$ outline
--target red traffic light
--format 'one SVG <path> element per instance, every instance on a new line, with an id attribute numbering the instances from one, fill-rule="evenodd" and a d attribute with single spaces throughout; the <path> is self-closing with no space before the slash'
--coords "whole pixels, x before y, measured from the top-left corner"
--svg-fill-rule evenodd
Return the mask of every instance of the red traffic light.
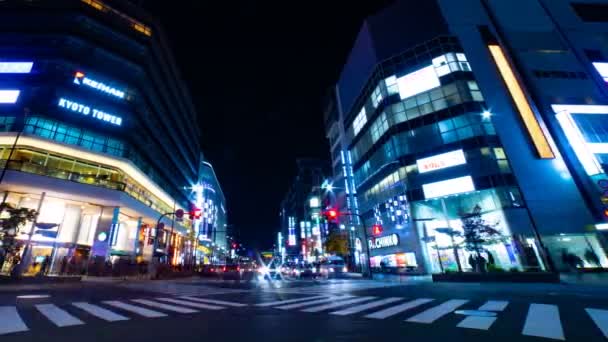
<path id="1" fill-rule="evenodd" d="M 328 210 L 327 212 L 327 216 L 332 219 L 337 218 L 338 214 L 337 211 L 332 209 L 333 210 Z"/>
<path id="2" fill-rule="evenodd" d="M 195 208 L 189 212 L 189 216 L 191 220 L 194 219 L 200 219 L 202 215 L 202 209 Z"/>
<path id="3" fill-rule="evenodd" d="M 383 227 L 382 226 L 378 224 L 374 224 L 372 227 L 372 231 L 373 235 L 380 235 L 382 233 L 383 229 Z"/>

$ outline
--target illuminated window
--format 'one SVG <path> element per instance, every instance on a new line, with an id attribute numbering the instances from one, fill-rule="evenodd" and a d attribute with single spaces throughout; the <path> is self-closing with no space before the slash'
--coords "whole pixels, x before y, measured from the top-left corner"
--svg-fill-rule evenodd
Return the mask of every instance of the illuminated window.
<path id="1" fill-rule="evenodd" d="M 372 141 L 374 143 L 379 140 L 382 135 L 387 131 L 389 127 L 386 115 L 384 112 L 375 120 L 370 129 Z"/>
<path id="2" fill-rule="evenodd" d="M 30 73 L 33 66 L 33 62 L 0 62 L 0 73 Z"/>
<path id="3" fill-rule="evenodd" d="M 366 123 L 367 121 L 366 111 L 364 106 L 356 117 L 353 123 L 353 127 L 354 135 L 356 136 L 360 131 Z"/>
<path id="4" fill-rule="evenodd" d="M 385 84 L 387 88 L 388 95 L 398 94 L 399 93 L 399 89 L 397 84 L 397 80 L 396 76 L 393 75 L 385 79 Z"/>
<path id="5" fill-rule="evenodd" d="M 110 13 L 119 17 L 125 21 L 128 22 L 131 27 L 135 30 L 147 36 L 151 36 L 152 32 L 149 27 L 139 22 L 119 11 L 114 9 L 100 1 L 96 0 L 80 0 L 84 3 L 100 11 Z"/>
<path id="6" fill-rule="evenodd" d="M 501 47 L 497 45 L 489 45 L 489 50 L 516 106 L 522 120 L 524 124 L 540 158 L 547 159 L 555 158 L 554 154 L 545 135 L 536 118 L 522 88 L 519 83 L 510 65 L 505 56 Z"/>
<path id="7" fill-rule="evenodd" d="M 376 109 L 383 99 L 380 87 L 380 85 L 378 85 L 373 92 L 371 98 L 373 107 Z"/>

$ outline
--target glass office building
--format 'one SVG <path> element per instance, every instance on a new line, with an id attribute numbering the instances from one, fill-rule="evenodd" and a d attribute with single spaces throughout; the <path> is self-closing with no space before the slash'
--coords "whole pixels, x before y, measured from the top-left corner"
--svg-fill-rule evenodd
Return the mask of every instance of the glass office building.
<path id="1" fill-rule="evenodd" d="M 61 0 L 52 2 L 4 1 L 0 4 L 0 149 L 4 177 L 0 184 L 4 203 L 39 210 L 38 218 L 22 228 L 17 238 L 22 246 L 31 246 L 31 254 L 22 256 L 29 267 L 25 274 L 37 273 L 36 266 L 47 257 L 51 259 L 50 273 L 78 273 L 87 268 L 87 261 L 126 260 L 149 261 L 153 253 L 156 222 L 161 214 L 173 212 L 177 209 L 188 209 L 192 194 L 186 189 L 197 181 L 200 158 L 200 136 L 196 112 L 174 62 L 160 27 L 141 10 L 121 1 Z M 182 223 L 165 219 L 165 230 L 160 231 L 155 253 L 170 264 L 186 263 L 191 256 L 189 239 L 192 223 L 186 218 Z M 11 260 L 5 260 L 3 273 L 11 268 Z"/>
<path id="2" fill-rule="evenodd" d="M 371 267 L 421 273 L 435 273 L 449 271 L 472 271 L 491 268 L 505 270 L 548 270 L 553 263 L 559 269 L 565 269 L 573 254 L 581 259 L 578 268 L 608 266 L 601 235 L 596 234 L 593 216 L 583 200 L 585 194 L 573 178 L 567 159 L 562 158 L 552 133 L 534 113 L 532 102 L 522 88 L 502 50 L 462 42 L 464 38 L 452 31 L 446 15 L 458 5 L 428 2 L 418 9 L 399 1 L 366 20 L 344 67 L 335 91 L 340 113 L 332 123 L 344 132 L 341 138 L 351 159 L 358 209 L 364 217 Z M 582 124 L 598 140 L 597 122 L 590 123 L 588 114 Z M 476 31 L 475 39 L 482 40 L 491 35 Z M 423 22 L 414 19 L 423 15 L 427 19 Z M 498 76 L 490 82 L 487 74 Z M 371 230 L 373 225 L 380 225 L 382 229 Z M 483 56 L 487 63 L 478 63 Z M 454 13 L 454 23 L 459 23 Z"/>

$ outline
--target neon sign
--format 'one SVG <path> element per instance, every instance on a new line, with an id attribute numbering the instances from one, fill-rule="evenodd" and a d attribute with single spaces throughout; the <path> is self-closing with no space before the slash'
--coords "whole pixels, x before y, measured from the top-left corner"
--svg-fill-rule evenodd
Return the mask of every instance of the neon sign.
<path id="1" fill-rule="evenodd" d="M 105 93 L 124 100 L 125 95 L 124 91 L 109 86 L 101 82 L 86 77 L 84 73 L 80 72 L 76 72 L 73 83 L 79 85 L 84 85 Z"/>
<path id="2" fill-rule="evenodd" d="M 396 234 L 390 234 L 390 235 L 374 238 L 368 240 L 368 243 L 370 250 L 375 249 L 391 247 L 398 246 L 399 244 L 399 236 Z"/>
<path id="3" fill-rule="evenodd" d="M 121 127 L 122 122 L 122 118 L 118 116 L 92 108 L 91 107 L 74 101 L 63 98 L 60 98 L 58 104 L 59 107 L 67 109 L 73 112 L 76 112 L 88 117 L 90 115 L 95 118 Z"/>

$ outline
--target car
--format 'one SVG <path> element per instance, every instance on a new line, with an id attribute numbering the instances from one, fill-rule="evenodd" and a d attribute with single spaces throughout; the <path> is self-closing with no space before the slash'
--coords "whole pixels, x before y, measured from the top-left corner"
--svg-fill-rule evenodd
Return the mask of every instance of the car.
<path id="1" fill-rule="evenodd" d="M 207 264 L 202 266 L 199 271 L 200 276 L 207 277 L 213 277 L 218 275 L 221 268 L 220 266 L 216 265 Z"/>
<path id="2" fill-rule="evenodd" d="M 321 263 L 320 268 L 320 272 L 323 277 L 338 277 L 342 275 L 348 271 L 348 270 L 344 261 L 341 257 L 330 257 Z"/>
<path id="3" fill-rule="evenodd" d="M 237 264 L 226 264 L 226 265 L 222 267 L 221 273 L 222 275 L 222 279 L 227 280 L 241 280 L 241 269 L 239 265 Z"/>
<path id="4" fill-rule="evenodd" d="M 276 262 L 272 261 L 268 264 L 269 265 L 259 267 L 258 272 L 259 276 L 263 279 L 278 279 L 282 278 L 280 266 Z"/>
<path id="5" fill-rule="evenodd" d="M 314 267 L 310 264 L 302 264 L 304 265 L 299 265 L 295 267 L 292 271 L 291 276 L 302 279 L 311 278 L 312 278 L 316 277 L 316 273 Z"/>

